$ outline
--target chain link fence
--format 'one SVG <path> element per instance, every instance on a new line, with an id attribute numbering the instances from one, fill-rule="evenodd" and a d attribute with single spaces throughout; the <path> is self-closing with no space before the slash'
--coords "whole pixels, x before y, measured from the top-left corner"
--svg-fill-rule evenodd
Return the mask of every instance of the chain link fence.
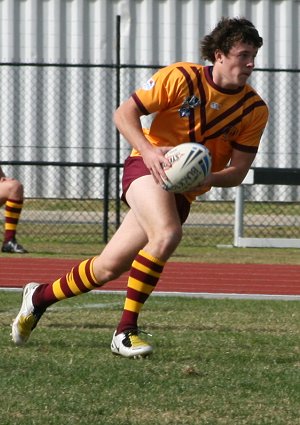
<path id="1" fill-rule="evenodd" d="M 130 151 L 128 144 L 120 136 L 113 125 L 112 116 L 118 102 L 126 98 L 155 72 L 158 67 L 148 66 L 106 66 L 14 64 L 0 64 L 1 100 L 0 123 L 0 162 L 6 174 L 17 178 L 24 183 L 26 199 L 18 232 L 27 240 L 66 243 L 70 241 L 80 242 L 106 242 L 117 228 L 127 209 L 119 200 L 123 161 Z M 299 167 L 298 142 L 300 131 L 299 127 L 300 71 L 265 70 L 256 70 L 251 82 L 270 107 L 270 119 L 262 141 L 260 150 L 254 165 L 260 167 Z M 299 186 L 258 185 L 247 187 L 245 194 L 245 234 L 253 236 L 300 238 L 299 215 Z M 235 189 L 214 189 L 194 204 L 189 218 L 184 227 L 184 245 L 193 246 L 232 245 L 233 239 Z"/>

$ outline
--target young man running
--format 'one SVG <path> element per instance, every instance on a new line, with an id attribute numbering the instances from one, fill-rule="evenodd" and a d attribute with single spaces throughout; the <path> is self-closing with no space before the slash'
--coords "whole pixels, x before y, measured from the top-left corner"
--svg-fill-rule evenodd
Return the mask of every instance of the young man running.
<path id="1" fill-rule="evenodd" d="M 85 293 L 119 277 L 123 273 L 130 270 L 125 304 L 120 321 L 113 335 L 111 349 L 113 353 L 126 357 L 146 356 L 152 352 L 152 346 L 139 337 L 138 318 L 142 307 L 157 285 L 165 264 L 180 242 L 182 235 L 182 225 L 188 216 L 191 202 L 198 196 L 208 191 L 213 187 L 235 187 L 243 181 L 255 157 L 268 116 L 268 109 L 264 101 L 247 82 L 254 68 L 256 55 L 263 42 L 253 24 L 244 18 L 223 18 L 212 32 L 203 39 L 201 49 L 202 57 L 212 62 L 212 66 L 204 66 L 194 63 L 177 63 L 161 69 L 116 110 L 113 120 L 120 132 L 133 148 L 131 155 L 125 162 L 123 180 L 123 199 L 130 208 L 121 225 L 99 256 L 81 262 L 68 273 L 51 284 L 29 283 L 24 289 L 22 306 L 12 325 L 12 339 L 18 346 L 25 343 L 42 315 L 49 306 L 61 300 Z M 171 147 L 185 142 L 197 142 L 203 144 L 210 150 L 212 157 L 212 172 L 202 184 L 189 193 L 175 194 L 163 190 L 161 185 L 165 176 L 163 166 L 166 161 L 164 155 Z M 140 116 L 153 114 L 153 120 L 149 129 L 142 129 Z"/>

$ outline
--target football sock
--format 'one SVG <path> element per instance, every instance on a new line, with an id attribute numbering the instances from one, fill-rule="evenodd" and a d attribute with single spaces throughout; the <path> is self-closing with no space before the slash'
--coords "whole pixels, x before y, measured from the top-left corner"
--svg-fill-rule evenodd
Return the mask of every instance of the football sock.
<path id="1" fill-rule="evenodd" d="M 130 329 L 137 329 L 137 324 L 138 316 L 142 307 L 156 286 L 163 270 L 165 264 L 166 263 L 154 257 L 143 250 L 141 250 L 133 262 L 130 272 L 128 281 L 127 292 L 124 308 L 120 323 L 117 328 L 117 334 Z"/>
<path id="2" fill-rule="evenodd" d="M 6 202 L 5 206 L 4 217 L 4 241 L 6 242 L 10 240 L 15 238 L 17 225 L 18 225 L 19 217 L 20 217 L 23 205 L 23 201 L 20 201 L 9 199 Z"/>
<path id="3" fill-rule="evenodd" d="M 45 284 L 38 286 L 33 295 L 33 305 L 37 307 L 46 308 L 58 301 L 88 292 L 100 286 L 97 282 L 93 272 L 93 262 L 96 257 L 84 261 L 72 268 L 72 270 L 64 276 L 58 279 L 51 284 Z"/>

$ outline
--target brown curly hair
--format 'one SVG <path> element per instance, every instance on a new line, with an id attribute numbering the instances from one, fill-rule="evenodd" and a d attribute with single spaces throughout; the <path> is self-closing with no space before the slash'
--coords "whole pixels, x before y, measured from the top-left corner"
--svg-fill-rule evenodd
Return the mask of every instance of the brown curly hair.
<path id="1" fill-rule="evenodd" d="M 259 48 L 263 45 L 263 40 L 259 35 L 258 31 L 250 21 L 244 18 L 231 18 L 223 17 L 219 22 L 212 32 L 204 37 L 201 43 L 201 54 L 202 58 L 208 60 L 213 63 L 215 62 L 215 51 L 220 49 L 226 56 L 230 50 L 236 42 L 241 42 L 253 45 L 254 47 Z"/>

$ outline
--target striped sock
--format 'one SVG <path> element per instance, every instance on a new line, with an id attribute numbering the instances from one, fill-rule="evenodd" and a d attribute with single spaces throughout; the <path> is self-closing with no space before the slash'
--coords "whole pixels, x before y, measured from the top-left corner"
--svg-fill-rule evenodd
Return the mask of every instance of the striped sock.
<path id="1" fill-rule="evenodd" d="M 4 219 L 4 242 L 6 242 L 10 240 L 15 238 L 16 232 L 16 230 L 21 213 L 23 205 L 23 201 L 20 201 L 9 199 L 6 202 L 5 206 Z"/>
<path id="2" fill-rule="evenodd" d="M 135 259 L 132 264 L 128 281 L 127 292 L 123 313 L 119 324 L 117 328 L 117 334 L 129 329 L 133 329 L 137 328 L 137 324 L 138 316 L 142 307 L 154 289 L 161 275 L 165 263 L 157 258 L 154 257 L 143 250 L 141 250 Z"/>
<path id="3" fill-rule="evenodd" d="M 96 257 L 83 261 L 72 269 L 72 270 L 64 276 L 50 284 L 44 284 L 39 286 L 35 291 L 33 297 L 33 304 L 37 307 L 46 308 L 58 301 L 69 298 L 91 291 L 99 286 L 93 272 L 93 262 Z"/>

